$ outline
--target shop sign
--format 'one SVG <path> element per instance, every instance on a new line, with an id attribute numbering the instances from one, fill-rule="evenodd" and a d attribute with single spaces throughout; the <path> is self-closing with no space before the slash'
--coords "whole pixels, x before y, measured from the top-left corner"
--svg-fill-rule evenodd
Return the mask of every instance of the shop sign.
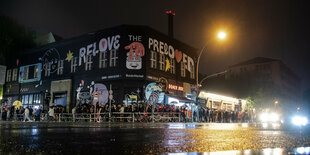
<path id="1" fill-rule="evenodd" d="M 148 75 L 147 78 L 148 79 L 154 81 L 158 81 L 159 79 L 160 78 Z"/>
<path id="2" fill-rule="evenodd" d="M 130 74 L 126 74 L 125 77 L 134 78 L 143 78 L 144 76 L 144 75 Z"/>
<path id="3" fill-rule="evenodd" d="M 120 78 L 122 76 L 120 75 L 111 75 L 109 76 L 102 76 L 101 78 L 102 80 L 107 79 L 111 79 Z"/>
<path id="4" fill-rule="evenodd" d="M 20 92 L 28 92 L 29 90 L 29 88 L 22 88 L 21 87 Z"/>
<path id="5" fill-rule="evenodd" d="M 134 99 L 137 100 L 137 95 L 128 95 L 130 99 Z"/>
<path id="6" fill-rule="evenodd" d="M 172 84 L 168 84 L 168 89 L 180 91 L 183 91 L 183 87 L 181 86 L 174 85 Z"/>

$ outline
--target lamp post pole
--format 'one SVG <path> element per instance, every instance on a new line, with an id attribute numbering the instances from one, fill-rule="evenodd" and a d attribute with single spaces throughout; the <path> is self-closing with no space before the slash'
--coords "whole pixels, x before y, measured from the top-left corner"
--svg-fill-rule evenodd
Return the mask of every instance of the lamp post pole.
<path id="1" fill-rule="evenodd" d="M 199 55 L 197 59 L 196 70 L 196 92 L 197 90 L 196 99 L 197 99 L 199 95 L 199 81 L 198 77 L 199 73 L 198 75 L 199 70 L 199 66 L 200 58 L 202 54 L 202 52 L 206 49 L 207 49 L 208 44 L 205 44 L 201 50 L 200 51 Z"/>

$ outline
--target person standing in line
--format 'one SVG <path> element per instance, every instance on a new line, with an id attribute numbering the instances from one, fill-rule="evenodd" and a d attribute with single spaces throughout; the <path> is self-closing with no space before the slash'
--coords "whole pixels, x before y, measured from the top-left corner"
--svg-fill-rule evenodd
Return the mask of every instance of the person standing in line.
<path id="1" fill-rule="evenodd" d="M 24 113 L 24 118 L 23 122 L 25 122 L 27 119 L 29 122 L 33 122 L 32 121 L 29 117 L 30 112 L 28 107 L 26 107 Z"/>
<path id="2" fill-rule="evenodd" d="M 125 108 L 125 105 L 123 104 L 120 109 L 119 112 L 120 110 L 120 118 L 121 116 L 120 120 L 122 123 L 123 120 Z"/>
<path id="3" fill-rule="evenodd" d="M 75 122 L 76 120 L 76 107 L 77 109 L 76 105 L 72 110 L 72 121 Z"/>
<path id="4" fill-rule="evenodd" d="M 49 111 L 48 112 L 49 116 L 49 120 L 52 120 L 50 119 L 55 120 L 55 118 L 54 107 L 50 107 Z"/>
<path id="5" fill-rule="evenodd" d="M 7 109 L 7 119 L 9 122 L 11 113 L 10 109 Z"/>

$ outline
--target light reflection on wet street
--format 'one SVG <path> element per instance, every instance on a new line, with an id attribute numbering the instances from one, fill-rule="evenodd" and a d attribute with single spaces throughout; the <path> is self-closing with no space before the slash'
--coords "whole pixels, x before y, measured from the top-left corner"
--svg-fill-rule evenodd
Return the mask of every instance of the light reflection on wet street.
<path id="1" fill-rule="evenodd" d="M 208 154 L 258 154 L 287 154 L 291 151 L 304 151 L 309 151 L 310 141 L 310 134 L 291 130 L 263 130 L 252 124 L 227 124 L 213 123 L 209 124 L 201 123 L 147 123 L 149 124 L 138 123 L 134 124 L 130 123 L 104 124 L 90 123 L 79 124 L 67 123 L 44 123 L 0 122 L 0 154 L 6 154 L 10 153 L 17 154 L 29 153 L 56 154 L 87 154 L 91 153 L 100 154 L 110 153 L 117 154 L 146 154 L 169 153 L 196 152 L 204 152 Z"/>

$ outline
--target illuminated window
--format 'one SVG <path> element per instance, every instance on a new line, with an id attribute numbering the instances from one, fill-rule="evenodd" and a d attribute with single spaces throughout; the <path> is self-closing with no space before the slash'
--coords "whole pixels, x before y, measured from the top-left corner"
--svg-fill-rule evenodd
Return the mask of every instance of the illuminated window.
<path id="1" fill-rule="evenodd" d="M 28 101 L 29 106 L 32 106 L 33 102 L 33 94 L 29 94 L 29 103 Z"/>
<path id="2" fill-rule="evenodd" d="M 175 74 L 175 59 L 170 58 L 170 73 Z"/>
<path id="3" fill-rule="evenodd" d="M 29 76 L 29 67 L 24 67 L 24 69 L 23 80 L 27 80 Z"/>
<path id="4" fill-rule="evenodd" d="M 74 57 L 71 61 L 71 73 L 76 72 L 77 64 L 78 57 Z"/>
<path id="5" fill-rule="evenodd" d="M 106 68 L 107 66 L 107 52 L 106 51 L 104 52 L 100 52 L 99 57 L 99 68 Z"/>
<path id="6" fill-rule="evenodd" d="M 23 103 L 23 104 L 28 105 L 29 103 L 29 99 L 28 101 L 29 96 L 27 95 L 26 94 L 24 98 L 25 100 Z"/>
<path id="7" fill-rule="evenodd" d="M 90 54 L 86 56 L 85 70 L 88 71 L 86 70 L 91 70 L 92 62 L 93 64 L 92 59 L 92 55 Z"/>
<path id="8" fill-rule="evenodd" d="M 39 69 L 37 65 L 35 65 L 34 68 L 34 73 L 33 78 L 37 78 L 38 76 Z"/>
<path id="9" fill-rule="evenodd" d="M 117 55 L 117 51 L 115 50 L 111 50 L 110 53 L 110 61 L 109 66 L 112 67 L 116 67 L 117 63 L 117 59 L 118 59 Z"/>
<path id="10" fill-rule="evenodd" d="M 62 75 L 63 73 L 63 64 L 64 60 L 61 60 L 59 61 L 58 62 L 57 75 Z"/>
<path id="11" fill-rule="evenodd" d="M 7 70 L 6 82 L 10 82 L 11 81 L 11 77 L 12 73 L 11 75 L 12 71 L 13 70 Z"/>
<path id="12" fill-rule="evenodd" d="M 159 66 L 160 68 L 159 69 L 163 71 L 165 70 L 165 55 L 164 54 L 160 54 Z"/>
<path id="13" fill-rule="evenodd" d="M 157 52 L 153 51 L 151 51 L 151 59 L 150 57 L 151 64 L 151 68 L 152 68 L 156 69 L 157 67 Z"/>
<path id="14" fill-rule="evenodd" d="M 181 77 L 186 77 L 186 73 L 185 66 L 184 62 L 181 62 Z"/>
<path id="15" fill-rule="evenodd" d="M 17 81 L 17 76 L 18 78 L 17 74 L 18 76 L 18 69 L 16 68 L 13 69 L 12 77 L 12 81 Z"/>
<path id="16" fill-rule="evenodd" d="M 195 68 L 193 64 L 190 64 L 190 78 L 193 79 L 195 78 Z"/>

